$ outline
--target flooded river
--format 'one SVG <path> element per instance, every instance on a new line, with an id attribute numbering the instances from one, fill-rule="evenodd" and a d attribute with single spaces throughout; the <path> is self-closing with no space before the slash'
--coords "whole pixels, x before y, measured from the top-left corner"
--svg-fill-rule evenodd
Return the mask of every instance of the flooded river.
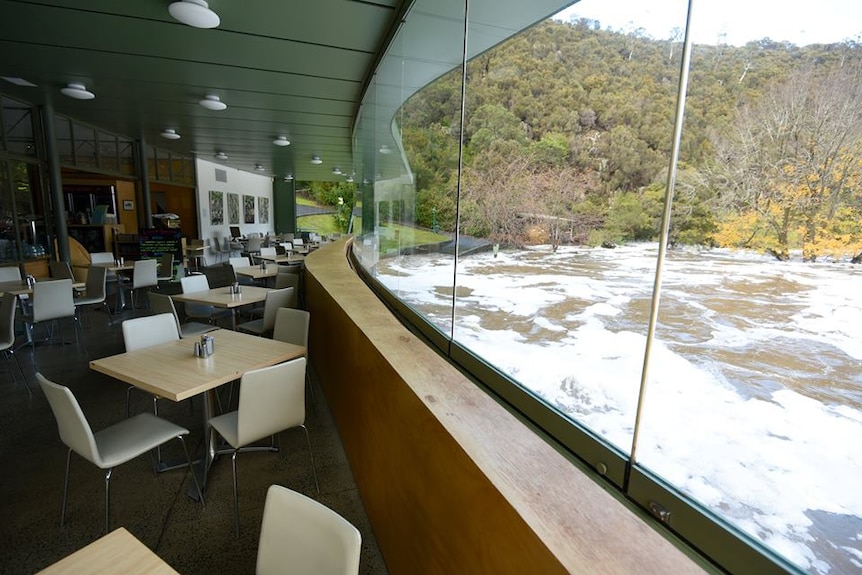
<path id="1" fill-rule="evenodd" d="M 638 463 L 811 573 L 861 573 L 862 565 L 862 367 L 862 266 L 840 263 L 779 262 L 758 254 L 717 250 L 671 250 L 663 269 L 661 306 L 651 355 L 637 455 Z M 459 263 L 454 321 L 452 326 L 453 258 L 440 254 L 402 256 L 379 261 L 377 277 L 404 300 L 467 347 L 624 452 L 631 452 L 658 245 L 642 244 L 613 249 L 561 248 L 554 254 L 546 247 L 465 257 Z"/>

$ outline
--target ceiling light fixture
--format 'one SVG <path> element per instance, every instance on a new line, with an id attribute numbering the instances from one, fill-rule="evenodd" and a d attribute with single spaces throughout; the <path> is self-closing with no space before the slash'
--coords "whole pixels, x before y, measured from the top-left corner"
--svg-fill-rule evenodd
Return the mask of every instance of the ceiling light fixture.
<path id="1" fill-rule="evenodd" d="M 217 111 L 225 110 L 228 106 L 223 102 L 221 101 L 219 95 L 209 94 L 203 99 L 199 101 L 200 105 L 210 110 Z"/>
<path id="2" fill-rule="evenodd" d="M 322 164 L 322 162 L 321 158 L 317 155 L 313 155 L 310 161 L 311 164 L 317 165 Z"/>
<path id="3" fill-rule="evenodd" d="M 1 77 L 8 82 L 13 84 L 17 86 L 26 87 L 37 87 L 37 85 L 27 80 L 20 77 L 11 77 L 5 76 Z"/>
<path id="4" fill-rule="evenodd" d="M 336 166 L 332 169 L 332 173 L 335 175 L 342 175 L 343 172 L 342 172 L 341 168 Z"/>
<path id="5" fill-rule="evenodd" d="M 290 142 L 285 135 L 279 135 L 272 143 L 275 145 L 282 147 L 290 145 Z"/>
<path id="6" fill-rule="evenodd" d="M 264 167 L 262 164 L 258 163 L 254 166 L 255 171 L 264 171 Z"/>
<path id="7" fill-rule="evenodd" d="M 177 140 L 181 138 L 181 135 L 177 133 L 175 129 L 171 128 L 166 128 L 160 134 L 163 138 L 171 140 Z"/>
<path id="8" fill-rule="evenodd" d="M 70 83 L 65 87 L 60 90 L 62 94 L 75 99 L 85 100 L 94 99 L 96 94 L 86 89 L 85 85 L 78 83 Z"/>
<path id="9" fill-rule="evenodd" d="M 215 155 L 216 159 L 221 160 L 223 161 L 228 159 L 228 155 L 224 152 L 222 151 L 218 151 Z"/>
<path id="10" fill-rule="evenodd" d="M 287 182 L 292 181 L 294 178 L 292 173 L 289 173 L 284 176 L 284 181 Z"/>
<path id="11" fill-rule="evenodd" d="M 352 183 L 354 182 L 354 178 L 353 176 L 349 176 L 346 178 L 346 182 L 348 183 Z"/>
<path id="12" fill-rule="evenodd" d="M 208 7 L 208 3 L 204 0 L 182 0 L 174 2 L 169 5 L 169 12 L 172 17 L 184 24 L 198 28 L 214 28 L 220 25 L 220 19 L 218 15 Z"/>

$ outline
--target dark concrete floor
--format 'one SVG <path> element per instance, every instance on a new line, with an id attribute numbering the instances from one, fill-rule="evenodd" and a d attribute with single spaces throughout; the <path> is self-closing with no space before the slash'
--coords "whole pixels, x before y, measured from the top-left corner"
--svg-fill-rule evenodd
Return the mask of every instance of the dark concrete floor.
<path id="1" fill-rule="evenodd" d="M 116 468 L 111 481 L 111 529 L 123 526 L 174 568 L 185 575 L 220 573 L 254 573 L 265 492 L 270 484 L 279 484 L 312 497 L 338 512 L 358 528 L 362 535 L 361 574 L 383 574 L 387 572 L 322 392 L 316 388 L 316 411 L 309 407 L 306 418 L 320 484 L 320 495 L 316 494 L 303 432 L 298 429 L 281 433 L 281 453 L 242 453 L 238 455 L 241 531 L 239 539 L 234 535 L 230 458 L 225 456 L 215 461 L 209 477 L 204 508 L 186 495 L 191 479 L 185 468 L 154 475 L 150 457 L 143 456 Z M 55 419 L 34 377 L 34 358 L 28 347 L 16 354 L 33 392 L 30 396 L 11 362 L 0 362 L 0 463 L 0 573 L 34 573 L 102 536 L 104 524 L 104 472 L 73 453 L 66 522 L 61 528 L 59 522 L 66 448 L 59 439 Z M 82 314 L 84 337 L 76 345 L 70 324 L 63 326 L 68 345 L 46 345 L 35 348 L 38 368 L 47 378 L 71 388 L 95 432 L 125 418 L 126 385 L 89 369 L 87 360 L 123 352 L 120 320 L 110 326 L 106 313 L 89 311 Z M 199 398 L 177 404 L 164 399 L 159 402 L 160 415 L 189 429 L 188 445 L 193 452 L 201 452 L 203 435 L 202 406 Z M 150 410 L 153 404 L 146 393 L 132 393 L 132 413 Z M 182 454 L 177 441 L 163 449 L 166 457 Z"/>

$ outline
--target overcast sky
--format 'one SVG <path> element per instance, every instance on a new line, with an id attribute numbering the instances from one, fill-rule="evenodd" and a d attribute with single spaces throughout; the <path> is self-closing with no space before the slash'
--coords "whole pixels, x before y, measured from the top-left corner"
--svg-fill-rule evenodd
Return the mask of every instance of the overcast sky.
<path id="1" fill-rule="evenodd" d="M 800 46 L 815 43 L 840 42 L 847 39 L 862 40 L 862 0 L 819 0 L 815 2 L 796 0 L 693 0 L 692 31 L 694 43 L 715 44 L 722 33 L 727 36 L 722 40 L 727 44 L 739 45 L 766 37 L 776 41 L 789 41 Z M 670 38 L 672 28 L 685 28 L 687 0 L 582 0 L 557 15 L 559 19 L 567 21 L 574 15 L 599 21 L 603 29 L 630 30 L 644 27 L 649 35 L 657 39 Z"/>

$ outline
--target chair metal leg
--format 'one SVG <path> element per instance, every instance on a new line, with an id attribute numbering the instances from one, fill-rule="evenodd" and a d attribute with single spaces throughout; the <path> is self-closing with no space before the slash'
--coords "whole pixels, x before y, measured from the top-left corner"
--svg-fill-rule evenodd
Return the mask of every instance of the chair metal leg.
<path id="1" fill-rule="evenodd" d="M 66 508 L 70 466 L 70 462 L 72 451 L 71 447 L 67 453 L 66 469 L 65 472 L 63 493 L 61 511 L 60 524 L 61 528 L 64 525 Z"/>
<path id="2" fill-rule="evenodd" d="M 4 353 L 8 361 L 10 357 L 14 363 L 20 375 L 28 394 L 32 397 L 32 391 L 27 381 L 27 379 L 18 361 L 13 349 L 10 348 L 4 351 Z M 15 379 L 14 373 L 10 367 L 10 375 L 12 375 L 13 382 Z"/>
<path id="3" fill-rule="evenodd" d="M 234 450 L 232 457 L 233 485 L 235 520 L 235 530 L 236 536 L 238 539 L 240 532 L 239 518 L 238 495 L 237 477 L 236 460 L 238 450 Z"/>
<path id="4" fill-rule="evenodd" d="M 191 475 L 199 495 L 201 504 L 205 507 L 205 503 L 203 491 L 199 482 L 191 459 L 183 436 L 179 434 L 178 438 L 183 446 L 183 450 L 187 460 L 189 471 Z"/>
<path id="5" fill-rule="evenodd" d="M 318 409 L 316 404 L 316 400 L 312 382 L 307 370 L 305 375 L 307 387 L 310 394 L 310 398 L 315 415 L 319 414 L 318 413 Z"/>
<path id="6" fill-rule="evenodd" d="M 105 471 L 105 534 L 109 533 L 110 505 L 110 479 L 112 474 L 113 468 L 111 468 Z"/>
<path id="7" fill-rule="evenodd" d="M 318 495 L 320 494 L 320 490 L 314 462 L 313 454 L 310 441 L 310 437 L 307 429 L 305 425 L 301 425 L 301 427 L 305 433 L 311 464 L 316 490 Z"/>

